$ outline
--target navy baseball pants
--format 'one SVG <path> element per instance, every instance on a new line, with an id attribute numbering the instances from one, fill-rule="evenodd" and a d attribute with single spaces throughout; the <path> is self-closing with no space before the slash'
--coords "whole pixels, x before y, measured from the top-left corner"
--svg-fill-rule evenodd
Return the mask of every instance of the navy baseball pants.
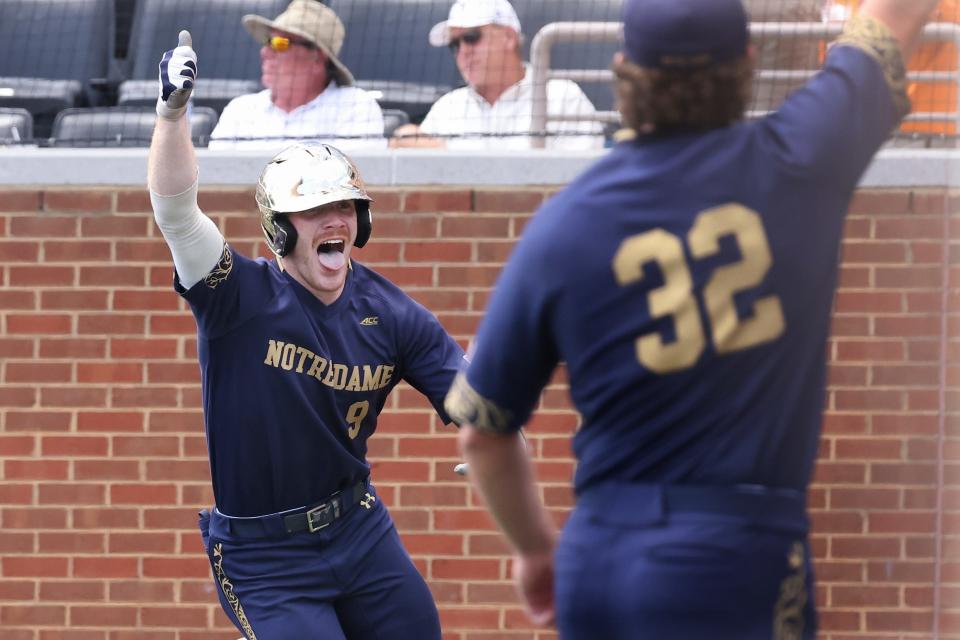
<path id="1" fill-rule="evenodd" d="M 441 636 L 438 613 L 431 593 L 404 548 L 386 508 L 378 501 L 365 500 L 367 506 L 356 506 L 321 530 L 288 534 L 282 529 L 282 515 L 243 520 L 242 535 L 236 521 L 214 510 L 201 512 L 200 527 L 223 609 L 248 640 L 381 640 L 396 639 L 439 640 Z"/>
<path id="2" fill-rule="evenodd" d="M 813 640 L 816 635 L 815 600 L 803 496 L 731 496 L 727 489 L 669 489 L 655 485 L 606 485 L 581 496 L 562 533 L 556 556 L 556 594 L 557 624 L 562 640 Z"/>

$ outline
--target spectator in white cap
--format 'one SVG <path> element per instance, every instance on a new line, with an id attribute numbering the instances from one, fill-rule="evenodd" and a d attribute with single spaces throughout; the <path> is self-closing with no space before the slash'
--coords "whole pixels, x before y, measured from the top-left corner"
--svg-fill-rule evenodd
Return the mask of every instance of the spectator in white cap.
<path id="1" fill-rule="evenodd" d="M 332 9 L 314 0 L 294 0 L 275 20 L 256 15 L 245 15 L 242 21 L 244 27 L 261 46 L 261 81 L 266 88 L 260 92 L 237 97 L 226 105 L 211 136 L 210 148 L 278 150 L 297 140 L 317 140 L 334 144 L 345 149 L 386 147 L 382 111 L 372 95 L 354 86 L 354 78 L 348 69 L 338 58 L 345 36 L 345 27 Z"/>
<path id="2" fill-rule="evenodd" d="M 450 10 L 448 19 L 435 25 L 429 33 L 429 42 L 436 47 L 449 46 L 467 86 L 448 93 L 436 102 L 420 125 L 408 125 L 398 128 L 390 146 L 445 147 L 455 149 L 530 149 L 532 140 L 530 136 L 533 104 L 532 75 L 523 63 L 521 25 L 515 10 L 507 0 L 457 0 Z M 602 128 L 600 122 L 551 120 L 547 126 L 546 148 L 579 150 L 603 147 Z M 583 115 L 596 113 L 594 107 L 577 84 L 568 80 L 553 79 L 547 85 L 548 112 L 552 115 Z"/>

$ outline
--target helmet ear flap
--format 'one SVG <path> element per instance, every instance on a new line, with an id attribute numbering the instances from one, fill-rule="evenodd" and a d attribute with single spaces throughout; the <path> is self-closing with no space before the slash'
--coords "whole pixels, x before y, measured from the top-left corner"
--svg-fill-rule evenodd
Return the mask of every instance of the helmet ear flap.
<path id="1" fill-rule="evenodd" d="M 372 232 L 372 213 L 370 207 L 369 201 L 357 199 L 355 202 L 357 217 L 357 236 L 354 243 L 356 247 L 361 248 L 366 244 L 370 237 Z"/>
<path id="2" fill-rule="evenodd" d="M 274 224 L 276 231 L 273 238 L 269 241 L 270 248 L 277 256 L 283 257 L 291 253 L 296 245 L 298 237 L 298 233 L 296 229 L 286 216 L 276 216 L 274 219 Z"/>

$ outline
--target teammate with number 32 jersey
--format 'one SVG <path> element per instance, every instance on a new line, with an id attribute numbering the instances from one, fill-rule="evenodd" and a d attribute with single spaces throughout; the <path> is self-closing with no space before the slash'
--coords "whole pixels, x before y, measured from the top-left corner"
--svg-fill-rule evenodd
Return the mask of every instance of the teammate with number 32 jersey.
<path id="1" fill-rule="evenodd" d="M 528 419 L 551 372 L 561 359 L 568 367 L 572 398 L 584 421 L 574 440 L 578 464 L 576 488 L 581 491 L 606 480 L 757 484 L 804 489 L 815 457 L 823 403 L 825 351 L 845 213 L 857 181 L 904 111 L 893 99 L 889 77 L 875 59 L 856 46 L 834 46 L 823 72 L 766 119 L 716 129 L 656 132 L 621 143 L 542 207 L 530 222 L 502 274 L 481 325 L 466 380 L 479 395 L 500 409 L 502 431 L 517 429 Z"/>
<path id="2" fill-rule="evenodd" d="M 503 428 L 518 428 L 530 414 L 551 371 L 563 359 L 569 370 L 571 393 L 584 422 L 575 439 L 578 490 L 608 479 L 717 483 L 746 482 L 799 489 L 805 487 L 816 452 L 824 383 L 824 360 L 844 216 L 854 186 L 873 153 L 897 121 L 888 86 L 877 64 L 859 49 L 838 46 L 817 80 L 791 97 L 777 114 L 760 122 L 701 132 L 653 134 L 624 142 L 542 207 L 529 225 L 501 277 L 477 339 L 478 348 L 468 375 L 470 385 L 512 416 Z M 511 358 L 518 350 L 530 357 Z"/>
<path id="3" fill-rule="evenodd" d="M 614 61 L 620 109 L 632 134 L 542 207 L 531 220 L 501 276 L 477 335 L 473 360 L 451 389 L 445 407 L 458 423 L 471 478 L 516 550 L 515 576 L 531 617 L 538 623 L 556 619 L 562 639 L 800 640 L 816 637 L 814 594 L 805 496 L 818 448 L 825 389 L 825 357 L 844 220 L 854 189 L 873 156 L 909 109 L 901 48 L 918 33 L 932 0 L 873 0 L 830 49 L 823 69 L 773 114 L 753 122 L 743 121 L 752 75 L 747 19 L 740 0 L 626 0 L 624 14 L 625 48 Z M 573 440 L 577 502 L 553 555 L 555 533 L 532 482 L 532 467 L 516 432 L 528 420 L 558 363 L 566 363 L 572 400 L 583 421 Z"/>

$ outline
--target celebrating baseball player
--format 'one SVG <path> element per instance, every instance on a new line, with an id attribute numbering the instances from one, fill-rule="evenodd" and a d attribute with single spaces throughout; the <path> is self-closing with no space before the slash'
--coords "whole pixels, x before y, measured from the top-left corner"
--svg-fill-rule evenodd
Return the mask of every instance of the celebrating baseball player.
<path id="1" fill-rule="evenodd" d="M 351 259 L 352 246 L 363 247 L 371 235 L 370 197 L 355 165 L 331 145 L 295 144 L 276 155 L 262 171 L 255 193 L 266 241 L 277 260 L 250 259 L 236 252 L 197 206 L 197 164 L 185 111 L 197 74 L 197 60 L 188 32 L 181 32 L 179 47 L 165 53 L 160 68 L 159 116 L 150 152 L 149 185 L 156 221 L 172 252 L 176 290 L 190 305 L 197 321 L 204 410 L 215 506 L 201 513 L 200 527 L 223 609 L 248 640 L 440 638 L 438 613 L 431 594 L 402 545 L 390 517 L 368 477 L 367 444 L 389 392 L 402 378 L 425 395 L 445 422 L 449 422 L 441 404 L 464 354 L 430 313 L 381 276 Z"/>
<path id="2" fill-rule="evenodd" d="M 625 0 L 623 50 L 614 60 L 621 114 L 633 133 L 537 212 L 505 267 L 480 327 L 471 363 L 446 397 L 447 412 L 463 426 L 459 437 L 473 481 L 515 550 L 514 576 L 532 619 L 546 624 L 555 618 L 562 639 L 798 640 L 815 638 L 817 627 L 805 497 L 818 447 L 825 393 L 825 357 L 845 213 L 856 185 L 873 155 L 909 110 L 903 66 L 937 0 L 867 0 L 830 49 L 821 72 L 787 99 L 779 111 L 749 124 L 741 121 L 749 98 L 752 70 L 747 21 L 741 0 Z M 530 461 L 518 434 L 558 361 L 567 364 L 572 399 L 583 420 L 574 440 L 576 505 L 559 539 L 537 493 Z"/>

